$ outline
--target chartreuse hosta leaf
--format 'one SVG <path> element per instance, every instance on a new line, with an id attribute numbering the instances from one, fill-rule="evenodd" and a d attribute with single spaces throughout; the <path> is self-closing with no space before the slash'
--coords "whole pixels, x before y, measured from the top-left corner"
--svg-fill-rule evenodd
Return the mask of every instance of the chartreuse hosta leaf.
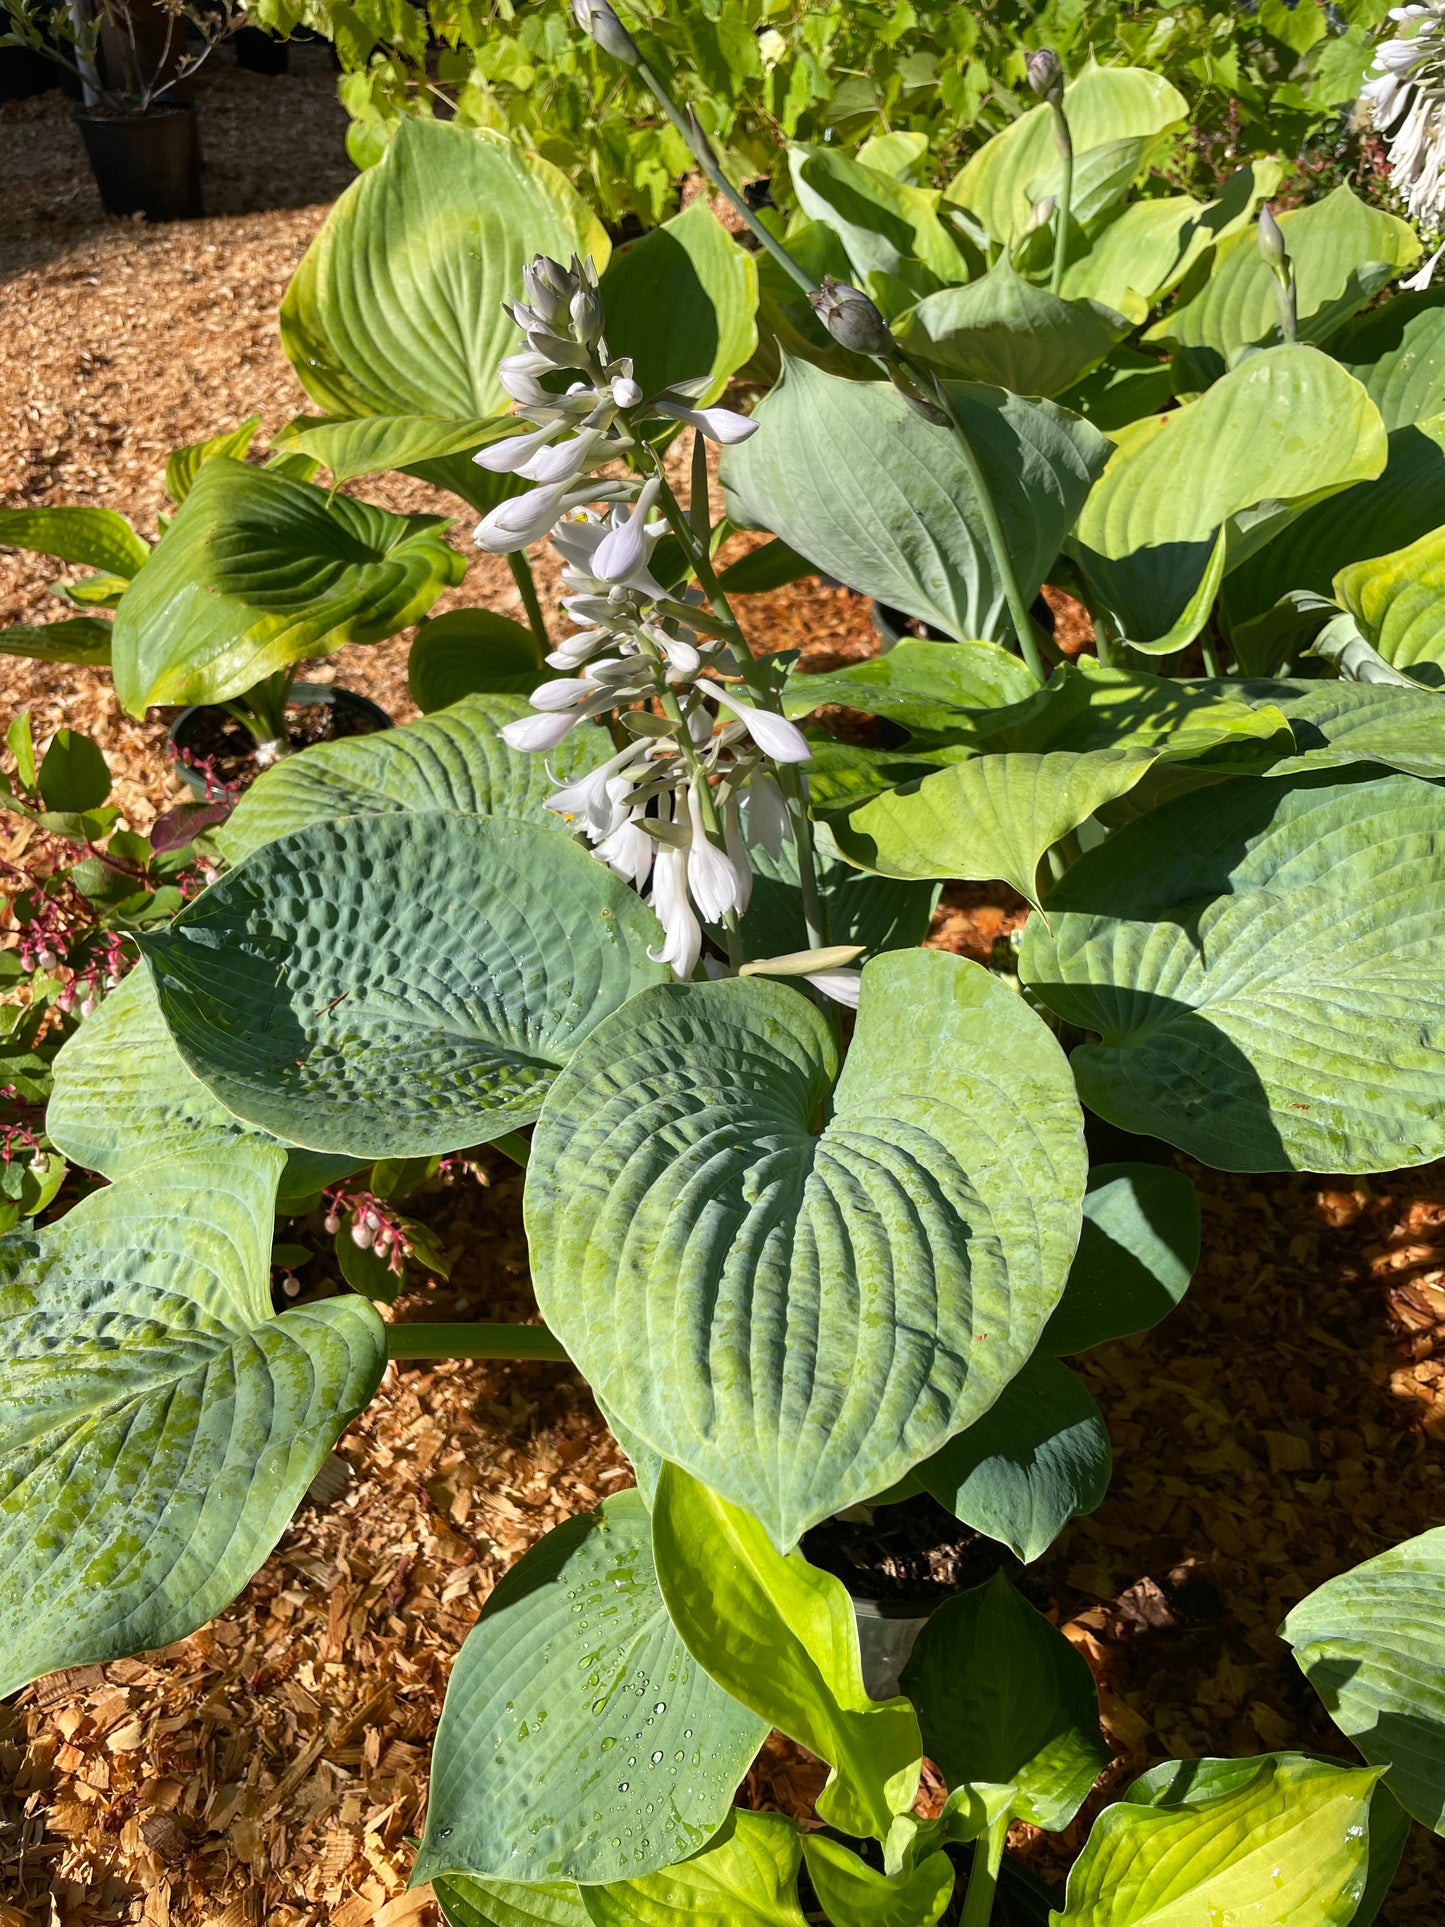
<path id="1" fill-rule="evenodd" d="M 794 144 L 789 151 L 790 175 L 804 215 L 831 228 L 843 243 L 855 280 L 865 287 L 870 274 L 897 275 L 920 263 L 928 271 L 927 286 L 958 281 L 967 274 L 967 263 L 951 233 L 938 215 L 939 192 L 911 185 L 832 148 Z"/>
<path id="2" fill-rule="evenodd" d="M 447 707 L 467 696 L 481 693 L 526 696 L 536 687 L 539 674 L 537 643 L 530 630 L 507 617 L 486 608 L 474 607 L 451 611 L 422 623 L 410 649 L 407 666 L 409 693 L 425 715 Z"/>
<path id="3" fill-rule="evenodd" d="M 575 251 L 605 268 L 610 247 L 604 229 L 555 167 L 494 132 L 404 116 L 380 163 L 364 172 L 343 194 L 305 255 L 281 305 L 282 344 L 308 396 L 331 415 L 484 418 L 508 412 L 510 404 L 496 374 L 498 360 L 516 345 L 516 329 L 500 303 L 522 293 L 522 269 L 538 251 L 566 261 Z"/>
<path id="4" fill-rule="evenodd" d="M 826 1834 L 804 1834 L 803 1850 L 813 1887 L 832 1927 L 932 1927 L 948 1906 L 954 1888 L 954 1869 L 947 1855 L 939 1850 L 924 1855 L 917 1864 L 890 1876 L 876 1870 L 851 1850 Z"/>
<path id="5" fill-rule="evenodd" d="M 945 197 L 973 211 L 996 241 L 1016 240 L 1026 228 L 1032 209 L 1028 188 L 1057 169 L 1058 158 L 1053 135 L 1051 109 L 1041 103 L 983 145 L 946 189 Z M 1082 158 L 1095 148 L 1121 140 L 1147 141 L 1182 122 L 1189 110 L 1183 96 L 1161 76 L 1141 68 L 1096 66 L 1092 61 L 1066 88 L 1064 98 L 1076 154 Z"/>
<path id="6" fill-rule="evenodd" d="M 290 831 L 343 816 L 436 810 L 517 818 L 564 835 L 569 834 L 565 819 L 542 806 L 554 789 L 594 768 L 613 752 L 609 737 L 597 724 L 580 723 L 546 759 L 511 749 L 500 735 L 506 724 L 533 712 L 520 696 L 472 695 L 418 721 L 369 736 L 319 745 L 275 764 L 247 790 L 235 812 L 214 836 L 227 862 L 237 864 L 261 846 Z"/>
<path id="7" fill-rule="evenodd" d="M 669 1620 L 654 1570 L 649 1513 L 638 1491 L 607 1499 L 599 1512 L 570 1519 L 533 1547 L 492 1592 L 452 1671 L 433 1757 L 425 1839 L 412 1878 L 460 1874 L 516 1880 L 615 1881 L 655 1872 L 703 1848 L 728 1818 L 736 1789 L 767 1733 L 766 1722 L 727 1695 L 689 1653 Z"/>
<path id="8" fill-rule="evenodd" d="M 185 1062 L 231 1112 L 293 1143 L 360 1159 L 424 1155 L 485 1142 L 536 1118 L 547 1086 L 592 1026 L 638 990 L 669 975 L 647 952 L 659 947 L 657 922 L 632 891 L 569 839 L 508 819 L 425 811 L 360 816 L 308 826 L 265 845 L 182 911 L 170 927 L 137 938 L 151 962 L 166 1022 Z"/>
<path id="9" fill-rule="evenodd" d="M 1128 1788 L 1125 1798 L 1129 1804 L 1168 1809 L 1187 1803 L 1197 1808 L 1246 1787 L 1258 1777 L 1262 1766 L 1270 1764 L 1292 1770 L 1313 1765 L 1337 1769 L 1340 1762 L 1291 1752 L 1248 1758 L 1213 1758 L 1165 1762 L 1145 1773 Z M 1367 1871 L 1362 1895 L 1349 1927 L 1369 1927 L 1395 1874 L 1409 1832 L 1410 1820 L 1384 1781 L 1378 1781 L 1369 1797 Z"/>
<path id="10" fill-rule="evenodd" d="M 231 431 L 173 450 L 165 465 L 165 490 L 177 507 L 184 501 L 202 464 L 216 455 L 243 458 L 247 452 L 261 421 L 260 415 L 254 415 Z"/>
<path id="11" fill-rule="evenodd" d="M 704 200 L 698 200 L 677 216 L 614 252 L 601 285 L 610 353 L 633 359 L 635 377 L 648 394 L 706 373 L 711 379 L 705 400 L 714 400 L 757 346 L 757 268 L 755 260 L 723 227 Z"/>
<path id="12" fill-rule="evenodd" d="M 1257 1927 L 1343 1927 L 1355 1917 L 1366 1879 L 1370 1805 L 1377 1771 L 1288 1756 L 1264 1756 L 1252 1778 L 1217 1795 L 1160 1807 L 1121 1801 L 1102 1812 L 1069 1876 L 1065 1907 L 1051 1916 L 1052 1927 L 1203 1927 L 1203 1923 L 1245 1921 Z"/>
<path id="13" fill-rule="evenodd" d="M 1385 284 L 1420 258 L 1421 243 L 1407 222 L 1364 203 L 1342 185 L 1319 202 L 1284 213 L 1278 219 L 1295 273 L 1300 338 L 1307 342 L 1325 342 Z M 1246 345 L 1279 342 L 1280 314 L 1273 276 L 1250 231 L 1244 229 L 1221 244 L 1208 276 L 1196 292 L 1149 330 L 1144 340 L 1187 352 L 1187 370 L 1200 382 L 1210 381 L 1223 374 Z"/>
<path id="14" fill-rule="evenodd" d="M 1390 431 L 1425 421 L 1445 409 L 1445 291 L 1438 287 L 1401 294 L 1357 319 L 1333 344 L 1333 353 L 1365 386 Z"/>
<path id="15" fill-rule="evenodd" d="M 865 967 L 858 1027 L 841 1077 L 833 1035 L 818 1009 L 789 984 L 755 977 L 647 990 L 599 1027 L 552 1088 L 533 1140 L 526 1205 L 534 1281 L 544 1315 L 608 1407 L 649 1445 L 755 1514 L 783 1548 L 819 1519 L 885 1488 L 982 1413 L 1024 1363 L 1060 1295 L 1078 1235 L 1084 1176 L 1079 1114 L 1067 1065 L 1048 1028 L 994 976 L 942 952 L 897 950 Z M 927 1068 L 945 1059 L 956 1068 L 943 1092 Z M 661 1350 L 670 1360 L 665 1376 L 637 1366 Z"/>
<path id="16" fill-rule="evenodd" d="M 143 963 L 112 992 L 64 1045 L 53 1063 L 53 1088 L 46 1114 L 46 1132 L 70 1161 L 114 1180 L 171 1152 L 208 1150 L 220 1157 L 239 1142 L 276 1143 L 275 1139 L 231 1114 L 186 1067 L 162 1018 L 149 969 Z M 278 1202 L 308 1197 L 355 1168 L 355 1162 L 283 1145 L 287 1153 Z"/>
<path id="17" fill-rule="evenodd" d="M 1003 595 L 962 458 L 950 435 L 916 416 L 890 384 L 842 380 L 787 357 L 784 381 L 758 407 L 759 433 L 726 452 L 721 471 L 738 521 L 768 528 L 814 564 L 851 586 L 959 638 L 997 636 L 1006 622 Z M 990 485 L 1025 597 L 1034 596 L 1111 451 L 1099 431 L 1048 402 L 1027 401 L 994 388 L 957 384 L 953 393 Z"/>
<path id="18" fill-rule="evenodd" d="M 946 375 L 996 384 L 1020 394 L 1053 396 L 1061 393 L 1105 357 L 1131 326 L 1129 318 L 1091 299 L 1066 300 L 1022 279 L 1006 250 L 984 279 L 962 286 L 948 287 L 931 294 L 899 318 L 894 328 L 905 348 Z"/>
<path id="19" fill-rule="evenodd" d="M 1010 1815 L 1054 1832 L 1069 1825 L 1110 1756 L 1099 1729 L 1098 1695 L 1088 1664 L 1059 1630 L 1020 1597 L 1000 1573 L 988 1582 L 944 1601 L 921 1631 L 902 1676 L 905 1691 L 919 1709 L 925 1751 L 942 1771 L 952 1793 L 1007 1788 Z"/>
<path id="20" fill-rule="evenodd" d="M 1126 826 L 1071 868 L 1026 929 L 1020 965 L 1024 980 L 1063 1018 L 1100 1037 L 1075 1051 L 1070 1062 L 1083 1100 L 1114 1123 L 1152 1133 L 1225 1170 L 1367 1171 L 1425 1162 L 1445 1152 L 1445 993 L 1434 948 L 1445 896 L 1445 794 L 1414 777 L 1359 771 L 1229 782 L 1211 790 L 1206 813 L 1187 795 Z"/>
<path id="21" fill-rule="evenodd" d="M 434 1894 L 450 1927 L 588 1927 L 589 1918 L 574 1882 L 524 1883 L 459 1876 L 437 1877 L 434 1883 Z"/>
<path id="22" fill-rule="evenodd" d="M 308 456 L 329 470 L 336 484 L 389 469 L 408 469 L 462 453 L 468 454 L 512 431 L 510 416 L 480 418 L 468 416 L 392 415 L 350 418 L 296 417 L 277 439 L 281 448 Z M 477 485 L 485 489 L 488 479 L 478 470 Z"/>
<path id="23" fill-rule="evenodd" d="M 37 1235 L 38 1253 L 0 1286 L 0 1693 L 60 1667 L 115 1659 L 182 1638 L 229 1604 L 266 1558 L 336 1438 L 373 1395 L 386 1363 L 385 1328 L 369 1303 L 352 1295 L 272 1314 L 268 1260 L 281 1148 L 257 1145 L 163 1159 L 91 1196 Z"/>
<path id="24" fill-rule="evenodd" d="M 443 589 L 460 581 L 465 560 L 443 542 L 441 517 L 403 516 L 219 455 L 203 464 L 177 515 L 122 600 L 114 625 L 113 660 L 117 691 L 127 711 L 138 716 L 153 702 L 214 702 L 239 694 L 276 670 L 344 643 L 381 641 L 424 615 Z"/>
<path id="25" fill-rule="evenodd" d="M 1385 660 L 1401 670 L 1419 671 L 1420 680 L 1438 687 L 1445 682 L 1445 529 L 1435 529 L 1404 548 L 1342 569 L 1334 580 L 1335 599 L 1358 620 L 1362 633 Z"/>
<path id="26" fill-rule="evenodd" d="M 1325 1583 L 1292 1610 L 1279 1630 L 1334 1721 L 1373 1764 L 1388 1769 L 1388 1785 L 1409 1814 L 1438 1833 L 1445 1833 L 1445 1613 L 1445 1528 L 1437 1528 L 1405 1542 Z"/>
<path id="27" fill-rule="evenodd" d="M 0 544 L 21 548 L 89 567 L 130 580 L 149 557 L 150 547 L 117 511 L 95 507 L 48 507 L 0 511 Z"/>
<path id="28" fill-rule="evenodd" d="M 1236 539 L 1222 534 L 1232 519 L 1262 503 L 1301 506 L 1383 471 L 1389 451 L 1378 411 L 1357 381 L 1316 348 L 1278 347 L 1250 357 L 1195 401 L 1165 414 L 1154 414 L 1121 431 L 1106 470 L 1085 505 L 1069 545 L 1092 588 L 1132 644 L 1164 654 L 1186 645 L 1204 624 L 1218 576 Z"/>
<path id="29" fill-rule="evenodd" d="M 657 1575 L 670 1617 L 691 1654 L 727 1692 L 824 1760 L 832 1770 L 816 1805 L 821 1818 L 845 1833 L 886 1840 L 896 1816 L 909 1810 L 918 1788 L 922 1754 L 918 1718 L 906 1698 L 873 1701 L 863 1685 L 856 1620 L 851 1599 L 839 1579 L 810 1565 L 798 1551 L 780 1556 L 757 1520 L 669 1462 L 661 1471 L 652 1512 Z"/>
<path id="30" fill-rule="evenodd" d="M 807 1927 L 797 1897 L 797 1874 L 801 1856 L 798 1828 L 784 1815 L 737 1810 L 718 1838 L 694 1857 L 649 1876 L 609 1885 L 581 1887 L 579 1893 L 588 1918 L 598 1927 Z"/>
<path id="31" fill-rule="evenodd" d="M 968 640 L 946 643 L 907 638 L 885 654 L 819 674 L 791 672 L 783 689 L 783 707 L 789 717 L 800 718 L 825 705 L 839 704 L 883 715 L 918 734 L 946 734 L 951 738 L 986 733 L 994 711 L 1036 695 L 1041 685 L 1020 658 L 994 643 Z"/>
<path id="32" fill-rule="evenodd" d="M 1279 709 L 1287 716 L 1298 752 L 1275 765 L 1270 773 L 1278 776 L 1362 762 L 1378 764 L 1435 781 L 1445 777 L 1445 698 L 1427 688 L 1321 679 L 1260 679 L 1219 681 L 1205 686 Z"/>

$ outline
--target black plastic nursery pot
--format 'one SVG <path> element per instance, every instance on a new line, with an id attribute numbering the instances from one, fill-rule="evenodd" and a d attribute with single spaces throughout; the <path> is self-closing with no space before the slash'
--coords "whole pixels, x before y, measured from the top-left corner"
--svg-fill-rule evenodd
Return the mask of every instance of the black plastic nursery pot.
<path id="1" fill-rule="evenodd" d="M 207 798 L 206 770 L 193 767 L 185 760 L 185 754 L 201 759 L 214 758 L 216 742 L 249 743 L 243 726 L 218 705 L 191 705 L 180 711 L 171 724 L 168 732 L 178 774 L 197 798 Z M 330 734 L 311 736 L 310 741 L 328 741 L 373 733 L 393 726 L 389 714 L 362 694 L 327 684 L 300 682 L 293 684 L 287 710 L 298 713 L 317 707 L 337 711 Z M 293 750 L 308 746 L 307 742 L 293 742 Z M 224 766 L 216 772 L 225 778 L 229 773 Z"/>
<path id="2" fill-rule="evenodd" d="M 196 110 L 189 105 L 169 102 L 138 114 L 108 114 L 83 110 L 75 115 L 105 211 L 116 216 L 144 215 L 150 222 L 198 218 L 203 214 L 199 126 Z"/>

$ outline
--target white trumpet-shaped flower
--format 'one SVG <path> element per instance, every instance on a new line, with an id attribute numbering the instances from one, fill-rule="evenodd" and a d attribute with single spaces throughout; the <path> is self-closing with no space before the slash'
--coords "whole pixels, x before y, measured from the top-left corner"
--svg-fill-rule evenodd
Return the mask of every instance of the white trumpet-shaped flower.
<path id="1" fill-rule="evenodd" d="M 802 731 L 793 723 L 773 712 L 760 709 L 739 699 L 725 686 L 709 687 L 708 693 L 735 714 L 757 746 L 775 761 L 789 763 L 805 762 L 811 759 L 812 751 Z"/>
<path id="2" fill-rule="evenodd" d="M 1430 0 L 1430 4 L 1392 8 L 1390 18 L 1409 30 L 1384 41 L 1376 51 L 1373 77 L 1363 86 L 1361 100 L 1368 107 L 1376 129 L 1387 139 L 1392 183 L 1402 195 L 1412 218 L 1427 231 L 1438 227 L 1445 212 L 1445 0 Z M 1416 278 L 1415 285 L 1428 285 L 1433 262 Z"/>

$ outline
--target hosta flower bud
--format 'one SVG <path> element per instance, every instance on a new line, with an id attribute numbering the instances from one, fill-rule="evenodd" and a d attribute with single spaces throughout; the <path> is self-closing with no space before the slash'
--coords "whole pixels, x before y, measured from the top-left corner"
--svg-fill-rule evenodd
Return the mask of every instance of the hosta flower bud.
<path id="1" fill-rule="evenodd" d="M 1033 50 L 1027 57 L 1026 68 L 1029 85 L 1036 95 L 1054 105 L 1061 104 L 1063 96 L 1063 80 L 1062 69 L 1056 53 L 1049 47 Z"/>
<path id="2" fill-rule="evenodd" d="M 892 356 L 896 346 L 886 320 L 871 299 L 858 289 L 825 276 L 819 288 L 810 292 L 808 299 L 831 336 L 843 346 L 855 352 L 869 355 Z"/>
<path id="3" fill-rule="evenodd" d="M 1273 271 L 1277 273 L 1285 267 L 1287 260 L 1287 252 L 1284 236 L 1270 204 L 1266 202 L 1260 208 L 1258 219 L 1258 243 L 1260 254 Z"/>
<path id="4" fill-rule="evenodd" d="M 1057 206 L 1057 198 L 1051 194 L 1043 197 L 1032 209 L 1027 224 L 1026 231 L 1031 233 L 1047 226 L 1052 222 Z"/>
<path id="5" fill-rule="evenodd" d="M 606 53 L 632 67 L 641 64 L 641 53 L 632 37 L 619 20 L 608 0 L 572 0 L 574 14 L 579 24 Z"/>

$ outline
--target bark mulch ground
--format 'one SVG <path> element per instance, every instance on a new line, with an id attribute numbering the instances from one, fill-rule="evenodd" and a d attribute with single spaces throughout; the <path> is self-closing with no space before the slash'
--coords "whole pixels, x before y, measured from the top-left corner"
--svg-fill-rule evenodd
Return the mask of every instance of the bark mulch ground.
<path id="1" fill-rule="evenodd" d="M 391 1366 L 377 1402 L 343 1440 L 330 1477 L 237 1603 L 207 1628 L 161 1653 L 50 1677 L 0 1708 L 0 1927 L 142 1921 L 149 1927 L 401 1927 L 436 1919 L 428 1890 L 405 1891 L 409 1837 L 422 1826 L 428 1753 L 451 1660 L 497 1577 L 548 1528 L 631 1480 L 580 1379 L 560 1366 Z M 1326 1577 L 1445 1517 L 1445 1170 L 1374 1179 L 1197 1177 L 1205 1210 L 1205 1259 L 1186 1303 L 1157 1333 L 1101 1349 L 1079 1365 L 1108 1416 L 1117 1462 L 1108 1499 L 1070 1529 L 1025 1581 L 1095 1665 L 1116 1762 L 1103 1789 L 1060 1843 L 1017 1832 L 1012 1844 L 1057 1878 L 1106 1793 L 1161 1757 L 1298 1748 L 1347 1754 L 1274 1631 L 1288 1606 Z M 199 85 L 212 219 L 169 228 L 102 221 L 68 112 L 56 95 L 1 108 L 0 504 L 106 502 L 153 534 L 166 453 L 262 412 L 259 445 L 306 402 L 280 352 L 274 313 L 287 278 L 349 172 L 324 49 L 281 80 L 240 74 L 224 59 Z M 525 1318 L 532 1308 L 515 1169 L 491 1153 L 408 1208 L 433 1223 L 454 1260 L 451 1283 L 410 1293 L 398 1318 Z M 105 748 L 130 825 L 143 831 L 178 790 L 163 753 L 165 718 L 121 718 L 106 675 L 0 658 L 0 722 L 27 705 L 42 737 L 63 721 L 87 730 Z M 747 600 L 743 611 L 760 648 L 802 648 L 819 667 L 868 652 L 873 632 L 860 599 L 810 584 Z M 933 940 L 984 961 L 1024 912 L 1003 888 L 971 885 L 946 891 Z M 1445 1886 L 1445 1848 L 1417 1829 L 1383 1920 L 1391 1927 L 1431 1927 Z M 347 649 L 305 674 L 338 679 L 406 719 L 405 636 L 374 650 Z M 818 1765 L 774 1735 L 744 1797 L 803 1816 L 822 1779 Z M 0 554 L 0 625 L 63 613 L 44 587 L 64 571 L 28 556 Z M 518 610 L 505 564 L 479 557 L 450 601 Z M 420 484 L 388 476 L 357 491 L 397 509 L 457 508 Z M 325 1289 L 327 1241 L 316 1224 L 296 1229 L 318 1249 L 306 1289 Z"/>

